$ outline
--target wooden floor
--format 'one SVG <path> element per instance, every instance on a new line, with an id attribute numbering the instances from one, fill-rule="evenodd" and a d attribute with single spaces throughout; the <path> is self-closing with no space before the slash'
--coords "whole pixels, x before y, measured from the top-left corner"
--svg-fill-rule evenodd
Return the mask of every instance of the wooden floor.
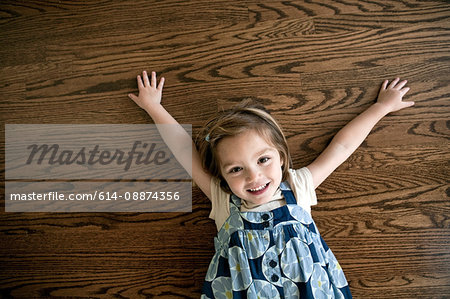
<path id="1" fill-rule="evenodd" d="M 193 125 L 195 131 L 216 111 L 250 97 L 262 101 L 285 128 L 296 168 L 304 166 L 316 157 L 340 128 L 374 101 L 382 80 L 398 76 L 408 79 L 411 90 L 405 98 L 416 101 L 416 106 L 384 118 L 357 152 L 317 189 L 319 204 L 313 208 L 313 215 L 323 236 L 343 267 L 355 298 L 448 298 L 450 294 L 450 214 L 448 172 L 449 158 L 450 80 L 450 5 L 448 1 L 322 0 L 313 1 L 201 0 L 144 1 L 140 0 L 105 1 L 1 1 L 0 6 L 0 76 L 2 147 L 1 162 L 4 166 L 4 123 L 49 124 L 151 124 L 150 118 L 127 97 L 127 93 L 137 91 L 135 76 L 144 69 L 157 71 L 166 77 L 163 103 L 179 122 Z M 39 298 L 71 296 L 95 298 L 199 298 L 201 285 L 214 249 L 215 226 L 208 216 L 210 206 L 207 198 L 194 188 L 192 213 L 10 213 L 0 212 L 0 298 Z M 4 208 L 4 187 L 2 183 L 2 203 Z"/>

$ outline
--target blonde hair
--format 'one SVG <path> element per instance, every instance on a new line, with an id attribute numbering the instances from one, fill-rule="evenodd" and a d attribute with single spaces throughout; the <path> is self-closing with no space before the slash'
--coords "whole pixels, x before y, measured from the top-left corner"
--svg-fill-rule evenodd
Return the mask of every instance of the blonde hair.
<path id="1" fill-rule="evenodd" d="M 282 181 L 286 180 L 288 176 L 288 172 L 292 164 L 286 139 L 280 126 L 264 107 L 249 100 L 247 100 L 227 111 L 223 111 L 208 121 L 203 129 L 199 133 L 196 140 L 196 145 L 202 160 L 202 167 L 206 170 L 213 176 L 219 178 L 221 188 L 225 191 L 231 193 L 230 188 L 222 176 L 217 151 L 217 147 L 222 138 L 235 136 L 247 130 L 254 130 L 270 144 L 274 146 L 279 152 L 282 164 Z"/>

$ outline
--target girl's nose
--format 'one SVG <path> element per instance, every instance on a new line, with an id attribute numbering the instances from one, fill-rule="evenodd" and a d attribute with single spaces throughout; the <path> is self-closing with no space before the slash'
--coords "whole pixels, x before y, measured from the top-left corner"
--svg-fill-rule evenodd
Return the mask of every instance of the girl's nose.
<path id="1" fill-rule="evenodd" d="M 247 171 L 247 176 L 246 176 L 248 181 L 250 182 L 254 181 L 258 178 L 259 172 L 257 169 L 252 168 L 248 168 Z"/>

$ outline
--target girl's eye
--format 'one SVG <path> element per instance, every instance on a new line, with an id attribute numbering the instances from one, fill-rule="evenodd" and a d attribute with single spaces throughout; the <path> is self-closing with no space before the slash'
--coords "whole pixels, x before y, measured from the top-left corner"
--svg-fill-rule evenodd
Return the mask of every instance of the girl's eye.
<path id="1" fill-rule="evenodd" d="M 238 172 L 243 168 L 239 167 L 235 167 L 229 170 L 231 171 L 228 172 L 232 173 L 237 173 Z"/>
<path id="2" fill-rule="evenodd" d="M 265 163 L 269 161 L 271 159 L 267 157 L 264 157 L 259 159 L 259 163 Z"/>

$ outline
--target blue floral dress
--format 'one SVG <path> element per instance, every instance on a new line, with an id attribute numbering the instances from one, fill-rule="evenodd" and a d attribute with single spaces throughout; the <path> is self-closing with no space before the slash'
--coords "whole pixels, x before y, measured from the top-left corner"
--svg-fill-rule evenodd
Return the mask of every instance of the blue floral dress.
<path id="1" fill-rule="evenodd" d="M 267 212 L 240 212 L 241 199 L 234 195 L 230 195 L 230 215 L 214 239 L 216 252 L 210 264 L 206 275 L 201 298 L 352 298 L 350 290 L 342 269 L 335 257 L 320 235 L 314 222 L 309 213 L 299 206 L 288 184 L 284 181 L 280 187 L 286 201 L 286 205 Z"/>

